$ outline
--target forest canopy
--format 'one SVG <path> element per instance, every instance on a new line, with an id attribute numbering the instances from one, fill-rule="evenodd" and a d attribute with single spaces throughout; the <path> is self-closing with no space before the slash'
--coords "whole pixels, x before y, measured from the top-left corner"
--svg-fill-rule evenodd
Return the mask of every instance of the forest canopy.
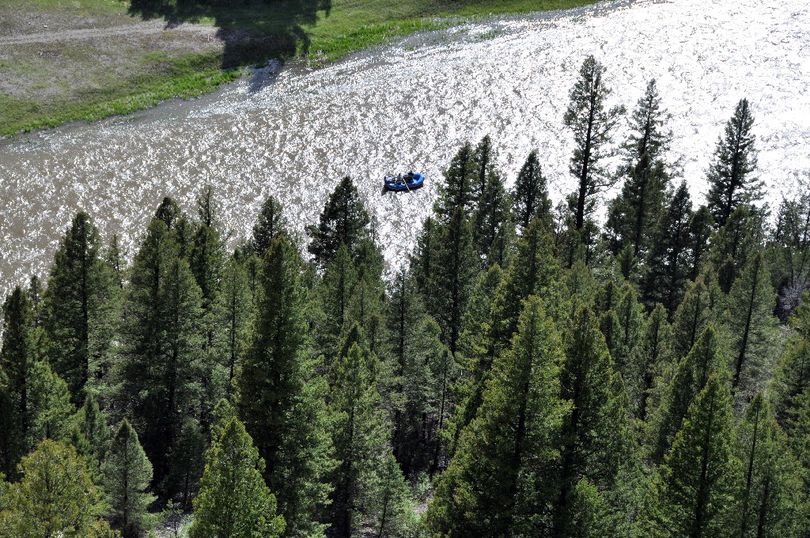
<path id="1" fill-rule="evenodd" d="M 670 158 L 665 98 L 652 80 L 630 112 L 605 105 L 610 91 L 603 66 L 591 56 L 584 61 L 563 119 L 575 144 L 570 163 L 570 194 L 556 206 L 551 202 L 541 147 L 530 153 L 513 182 L 497 167 L 496 138 L 465 143 L 447 165 L 431 216 L 424 221 L 413 253 L 400 267 L 386 266 L 367 205 L 349 176 L 340 182 L 304 238 L 294 235 L 278 199 L 265 200 L 249 239 L 229 249 L 212 186 L 203 190 L 192 215 L 167 196 L 156 209 L 131 260 L 125 259 L 115 235 L 104 242 L 90 214 L 78 212 L 65 232 L 48 275 L 16 288 L 4 299 L 0 388 L 0 537 L 140 537 L 159 527 L 196 537 L 355 536 L 469 536 L 722 538 L 810 537 L 810 196 L 807 192 L 772 209 L 762 202 L 751 104 L 742 98 L 721 133 L 706 173 L 709 187 L 705 205 L 697 206 Z M 602 223 L 596 217 L 605 193 L 618 186 Z M 620 147 L 621 166 L 608 168 L 612 146 Z M 630 132 L 621 134 L 618 121 L 627 114 Z"/>

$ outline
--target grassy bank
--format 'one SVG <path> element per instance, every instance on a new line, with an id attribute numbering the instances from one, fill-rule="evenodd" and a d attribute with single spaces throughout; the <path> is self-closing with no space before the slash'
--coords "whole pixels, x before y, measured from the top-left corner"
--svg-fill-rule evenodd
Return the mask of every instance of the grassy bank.
<path id="1" fill-rule="evenodd" d="M 270 58 L 303 59 L 316 66 L 339 59 L 349 53 L 418 31 L 438 29 L 466 18 L 569 8 L 594 2 L 590 0 L 297 0 L 280 1 L 246 0 L 236 8 L 231 1 L 203 0 L 194 3 L 169 0 L 27 0 L 0 0 L 0 36 L 24 35 L 38 32 L 132 25 L 133 35 L 35 44 L 0 45 L 0 77 L 6 81 L 0 88 L 0 136 L 56 125 L 75 120 L 93 120 L 146 108 L 169 98 L 198 96 L 242 75 L 245 66 L 259 64 Z M 152 20 L 168 24 L 194 24 L 209 28 L 209 32 L 167 32 L 159 37 L 137 35 L 138 24 Z"/>

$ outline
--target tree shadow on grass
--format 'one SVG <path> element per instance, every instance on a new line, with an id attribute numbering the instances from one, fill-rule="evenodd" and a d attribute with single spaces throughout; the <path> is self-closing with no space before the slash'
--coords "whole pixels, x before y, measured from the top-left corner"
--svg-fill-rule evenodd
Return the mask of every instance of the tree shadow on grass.
<path id="1" fill-rule="evenodd" d="M 146 19 L 164 18 L 168 27 L 210 20 L 218 28 L 216 36 L 224 42 L 222 68 L 227 69 L 250 65 L 260 65 L 271 59 L 283 62 L 298 54 L 308 54 L 311 41 L 304 27 L 316 24 L 320 15 L 329 16 L 332 0 L 130 0 L 129 14 Z M 259 90 L 262 84 L 250 84 L 253 90 Z"/>

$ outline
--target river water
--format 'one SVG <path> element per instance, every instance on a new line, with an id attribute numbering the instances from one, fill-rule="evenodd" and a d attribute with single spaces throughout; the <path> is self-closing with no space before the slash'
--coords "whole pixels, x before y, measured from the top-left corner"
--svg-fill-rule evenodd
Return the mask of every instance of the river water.
<path id="1" fill-rule="evenodd" d="M 214 185 L 221 204 L 221 218 L 232 239 L 246 238 L 262 200 L 271 193 L 280 198 L 296 231 L 315 221 L 324 201 L 341 176 L 352 175 L 375 217 L 387 260 L 394 265 L 403 259 L 435 197 L 437 179 L 460 143 L 492 134 L 509 184 L 531 148 L 538 148 L 556 200 L 574 187 L 566 169 L 573 144 L 561 121 L 582 58 L 592 53 L 607 66 L 613 102 L 633 107 L 649 78 L 657 78 L 674 136 L 670 155 L 698 201 L 706 191 L 705 171 L 723 124 L 741 97 L 748 96 L 756 116 L 760 172 L 772 204 L 795 189 L 810 167 L 810 4 L 805 0 L 625 0 L 572 11 L 475 23 L 444 31 L 408 38 L 313 72 L 298 68 L 239 82 L 201 99 L 166 104 L 146 112 L 91 124 L 78 124 L 0 142 L 0 294 L 34 273 L 44 275 L 59 240 L 74 213 L 81 208 L 93 215 L 105 238 L 119 232 L 131 255 L 151 213 L 165 194 L 176 197 L 188 210 L 204 185 Z M 380 195 L 381 176 L 413 168 L 426 172 L 430 186 L 415 194 Z M 617 140 L 626 136 L 627 124 L 619 126 Z"/>

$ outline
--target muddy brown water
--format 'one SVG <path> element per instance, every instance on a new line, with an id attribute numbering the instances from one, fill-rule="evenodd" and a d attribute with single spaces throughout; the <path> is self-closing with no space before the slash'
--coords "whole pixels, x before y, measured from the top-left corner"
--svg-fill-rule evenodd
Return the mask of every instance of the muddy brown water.
<path id="1" fill-rule="evenodd" d="M 674 136 L 670 156 L 697 201 L 705 192 L 705 171 L 723 124 L 739 98 L 748 96 L 756 116 L 760 172 L 773 203 L 793 191 L 810 168 L 810 4 L 801 0 L 697 0 L 603 2 L 594 7 L 539 16 L 493 20 L 409 38 L 319 70 L 289 69 L 278 74 L 260 73 L 198 100 L 168 103 L 145 112 L 91 124 L 76 124 L 0 142 L 0 294 L 36 273 L 44 276 L 58 242 L 75 211 L 84 209 L 93 215 L 105 238 L 119 232 L 131 255 L 150 215 L 164 194 L 176 197 L 189 211 L 203 186 L 211 183 L 218 193 L 222 223 L 233 240 L 246 237 L 262 200 L 271 193 L 279 197 L 295 230 L 316 220 L 323 202 L 341 176 L 352 175 L 374 216 L 388 262 L 395 266 L 409 252 L 424 217 L 430 212 L 442 170 L 462 141 L 492 134 L 499 150 L 498 159 L 510 183 L 531 148 L 538 148 L 556 200 L 574 187 L 567 171 L 572 146 L 561 120 L 581 60 L 590 53 L 606 64 L 614 102 L 633 107 L 649 78 L 657 77 Z M 410 169 L 424 171 L 428 187 L 414 194 L 379 194 L 383 174 Z M 615 138 L 624 138 L 628 127 L 621 125 Z"/>

